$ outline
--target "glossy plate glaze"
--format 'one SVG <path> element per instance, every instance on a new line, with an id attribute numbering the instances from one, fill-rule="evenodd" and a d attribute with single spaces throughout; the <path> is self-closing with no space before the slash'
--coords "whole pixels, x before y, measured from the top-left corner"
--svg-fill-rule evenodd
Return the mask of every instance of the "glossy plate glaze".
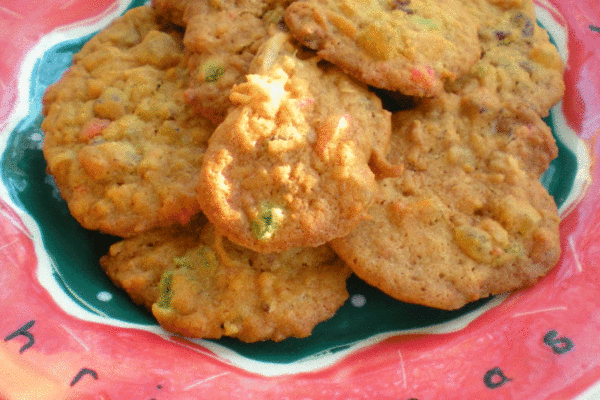
<path id="1" fill-rule="evenodd" d="M 396 302 L 354 278 L 349 281 L 350 299 L 333 319 L 318 326 L 311 338 L 273 343 L 244 344 L 235 340 L 191 341 L 164 332 L 147 312 L 132 304 L 102 273 L 97 261 L 115 239 L 84 230 L 72 219 L 46 172 L 41 150 L 41 95 L 47 86 L 57 80 L 69 64 L 72 56 L 91 35 L 129 8 L 143 4 L 139 1 L 23 1 L 0 4 L 0 153 L 0 316 L 0 396 L 7 399 L 47 398 L 52 399 L 292 399 L 538 399 L 599 398 L 600 366 L 600 276 L 596 270 L 600 265 L 600 167 L 594 161 L 600 150 L 600 5 L 594 0 L 556 0 L 537 3 L 538 22 L 547 29 L 568 65 L 565 76 L 567 94 L 547 118 L 559 145 L 559 155 L 541 180 L 559 204 L 561 216 L 562 256 L 559 265 L 534 288 L 478 302 L 455 312 L 444 312 Z"/>

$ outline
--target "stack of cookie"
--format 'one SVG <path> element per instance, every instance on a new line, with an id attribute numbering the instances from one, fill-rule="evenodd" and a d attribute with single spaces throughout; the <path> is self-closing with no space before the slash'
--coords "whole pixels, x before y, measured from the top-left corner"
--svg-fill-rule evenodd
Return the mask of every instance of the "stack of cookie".
<path id="1" fill-rule="evenodd" d="M 562 95 L 563 64 L 545 32 L 536 25 L 531 0 L 399 0 L 355 2 L 343 0 L 155 0 L 152 5 L 133 9 L 89 41 L 75 57 L 71 69 L 45 93 L 44 156 L 72 215 L 85 227 L 122 237 L 100 261 L 107 274 L 138 303 L 147 306 L 165 329 L 191 337 L 216 338 L 227 335 L 248 342 L 308 336 L 318 323 L 331 317 L 347 299 L 346 280 L 351 272 L 398 300 L 451 310 L 478 299 L 532 285 L 557 263 L 560 251 L 556 205 L 538 179 L 558 152 L 550 131 L 541 119 Z"/>

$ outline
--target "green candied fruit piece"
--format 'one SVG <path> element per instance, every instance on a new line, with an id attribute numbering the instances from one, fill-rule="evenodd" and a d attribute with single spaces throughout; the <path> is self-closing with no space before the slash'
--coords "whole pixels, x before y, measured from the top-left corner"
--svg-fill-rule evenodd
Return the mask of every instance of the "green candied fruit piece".
<path id="1" fill-rule="evenodd" d="M 267 203 L 261 206 L 258 219 L 251 221 L 251 229 L 254 236 L 260 240 L 270 240 L 283 220 L 284 214 L 282 208 L 271 205 Z"/>
<path id="2" fill-rule="evenodd" d="M 172 291 L 172 285 L 173 273 L 170 271 L 165 271 L 162 275 L 158 286 L 159 290 L 159 298 L 156 303 L 159 307 L 164 308 L 168 308 L 170 307 L 173 294 Z"/>
<path id="3" fill-rule="evenodd" d="M 487 65 L 477 62 L 473 67 L 471 71 L 472 74 L 477 78 L 481 79 L 485 78 L 486 75 L 489 75 L 489 69 L 490 69 Z"/>
<path id="4" fill-rule="evenodd" d="M 186 268 L 207 277 L 211 276 L 216 272 L 218 265 L 218 260 L 214 251 L 206 246 L 200 246 L 200 247 L 190 250 L 184 256 L 174 258 L 173 261 L 178 268 Z"/>
<path id="5" fill-rule="evenodd" d="M 522 246 L 516 243 L 512 243 L 514 244 L 511 244 L 505 249 L 506 253 L 511 254 L 518 258 L 520 258 L 524 256 L 524 250 Z"/>
<path id="6" fill-rule="evenodd" d="M 210 83 L 216 82 L 223 76 L 225 72 L 225 68 L 219 64 L 212 61 L 210 61 L 203 64 L 202 68 L 204 76 L 204 81 Z"/>
<path id="7" fill-rule="evenodd" d="M 418 15 L 414 17 L 416 22 L 420 25 L 426 28 L 427 30 L 432 31 L 439 30 L 441 27 L 441 23 L 435 19 L 425 18 Z"/>

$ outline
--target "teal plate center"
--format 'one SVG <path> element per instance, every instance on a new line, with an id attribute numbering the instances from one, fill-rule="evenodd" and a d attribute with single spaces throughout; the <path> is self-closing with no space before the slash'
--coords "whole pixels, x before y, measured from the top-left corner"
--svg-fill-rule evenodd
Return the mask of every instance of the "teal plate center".
<path id="1" fill-rule="evenodd" d="M 63 291 L 84 309 L 100 316 L 125 322 L 156 327 L 156 322 L 149 312 L 133 303 L 124 292 L 115 287 L 100 267 L 98 260 L 118 238 L 112 237 L 83 229 L 70 215 L 65 202 L 61 199 L 53 180 L 46 172 L 46 164 L 41 151 L 43 136 L 40 126 L 42 119 L 42 96 L 48 85 L 54 83 L 69 66 L 73 56 L 91 36 L 63 42 L 49 50 L 39 59 L 30 78 L 30 112 L 11 133 L 1 160 L 0 171 L 2 179 L 14 203 L 26 211 L 37 223 L 41 232 L 43 244 L 54 268 L 54 277 Z M 355 342 L 381 333 L 426 327 L 450 321 L 482 307 L 489 299 L 478 301 L 455 311 L 445 311 L 398 302 L 352 276 L 348 282 L 349 299 L 333 318 L 317 326 L 311 337 L 304 339 L 289 339 L 278 343 L 268 342 L 249 344 L 227 338 L 214 341 L 248 358 L 259 361 L 279 363 L 290 363 L 322 352 L 345 349 Z M 560 207 L 571 191 L 577 170 L 576 156 L 562 143 L 550 116 L 545 121 L 552 129 L 558 144 L 559 154 L 541 181 Z M 140 5 L 144 2 L 134 2 L 131 7 Z"/>

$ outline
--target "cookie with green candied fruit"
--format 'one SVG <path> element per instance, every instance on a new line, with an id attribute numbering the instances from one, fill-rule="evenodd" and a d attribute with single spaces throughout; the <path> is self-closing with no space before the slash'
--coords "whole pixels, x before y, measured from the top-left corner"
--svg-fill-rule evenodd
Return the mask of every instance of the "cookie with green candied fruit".
<path id="1" fill-rule="evenodd" d="M 231 105 L 228 97 L 230 90 L 234 85 L 244 82 L 251 61 L 262 44 L 269 37 L 270 32 L 280 30 L 284 7 L 292 0 L 245 0 L 241 1 L 223 0 L 216 1 L 202 0 L 192 1 L 154 0 L 153 5 L 157 8 L 163 10 L 177 22 L 185 26 L 184 42 L 186 49 L 186 60 L 191 76 L 189 88 L 186 92 L 186 99 L 195 110 L 211 119 L 215 123 L 219 123 L 224 119 L 226 111 Z"/>
<path id="2" fill-rule="evenodd" d="M 267 340 L 280 341 L 289 337 L 301 338 L 309 336 L 316 325 L 330 318 L 347 299 L 346 280 L 351 271 L 326 244 L 316 248 L 292 249 L 278 254 L 260 254 L 236 245 L 221 236 L 200 214 L 184 227 L 177 226 L 155 230 L 114 244 L 101 260 L 101 264 L 114 283 L 124 289 L 134 301 L 150 309 L 160 324 L 167 330 L 187 337 L 216 339 L 225 336 L 237 338 L 246 343 Z"/>
<path id="3" fill-rule="evenodd" d="M 198 199 L 207 218 L 233 242 L 260 252 L 276 252 L 295 247 L 318 246 L 334 238 L 346 235 L 365 217 L 377 189 L 376 178 L 368 163 L 384 159 L 391 129 L 390 113 L 383 109 L 379 98 L 335 67 L 314 57 L 299 58 L 300 51 L 290 42 L 287 33 L 278 33 L 266 42 L 253 61 L 246 82 L 233 88 L 230 97 L 233 104 L 224 122 L 218 126 L 210 140 L 204 159 L 198 187 Z"/>
<path id="4" fill-rule="evenodd" d="M 547 116 L 550 108 L 562 98 L 564 91 L 563 75 L 565 66 L 556 48 L 550 41 L 548 34 L 536 22 L 533 4 L 531 0 L 505 2 L 474 2 L 472 13 L 482 21 L 478 32 L 484 55 L 473 65 L 470 71 L 447 86 L 446 90 L 458 93 L 470 102 L 472 107 L 482 111 L 490 109 L 497 111 L 511 104 L 520 104 L 535 111 L 542 117 Z"/>
<path id="5" fill-rule="evenodd" d="M 467 72 L 480 56 L 481 50 L 477 35 L 477 22 L 469 13 L 470 1 L 452 0 L 448 1 L 426 0 L 370 0 L 366 1 L 334 0 L 300 0 L 291 4 L 286 10 L 284 19 L 292 34 L 304 45 L 316 51 L 319 56 L 341 67 L 345 72 L 374 87 L 397 91 L 414 96 L 433 96 L 441 92 L 445 81 L 450 81 Z"/>
<path id="6" fill-rule="evenodd" d="M 387 158 L 391 163 L 404 164 L 405 170 L 401 176 L 379 180 L 380 191 L 369 213 L 369 217 L 347 236 L 333 240 L 330 244 L 360 278 L 398 300 L 443 309 L 456 309 L 475 300 L 533 285 L 557 263 L 560 254 L 559 219 L 555 202 L 540 182 L 540 176 L 557 154 L 557 149 L 550 130 L 535 112 L 527 108 L 506 108 L 496 113 L 475 111 L 459 95 L 446 94 L 420 103 L 415 109 L 394 114 L 390 153 Z"/>
<path id="7" fill-rule="evenodd" d="M 194 113 L 186 104 L 184 94 L 188 86 L 189 74 L 185 67 L 182 32 L 177 26 L 159 24 L 149 5 L 131 10 L 95 36 L 74 56 L 73 63 L 59 81 L 49 87 L 44 96 L 44 119 L 42 123 L 44 134 L 43 152 L 48 168 L 73 216 L 86 228 L 122 237 L 131 236 L 154 227 L 187 222 L 199 209 L 195 188 L 202 157 L 214 127 L 207 119 Z"/>

